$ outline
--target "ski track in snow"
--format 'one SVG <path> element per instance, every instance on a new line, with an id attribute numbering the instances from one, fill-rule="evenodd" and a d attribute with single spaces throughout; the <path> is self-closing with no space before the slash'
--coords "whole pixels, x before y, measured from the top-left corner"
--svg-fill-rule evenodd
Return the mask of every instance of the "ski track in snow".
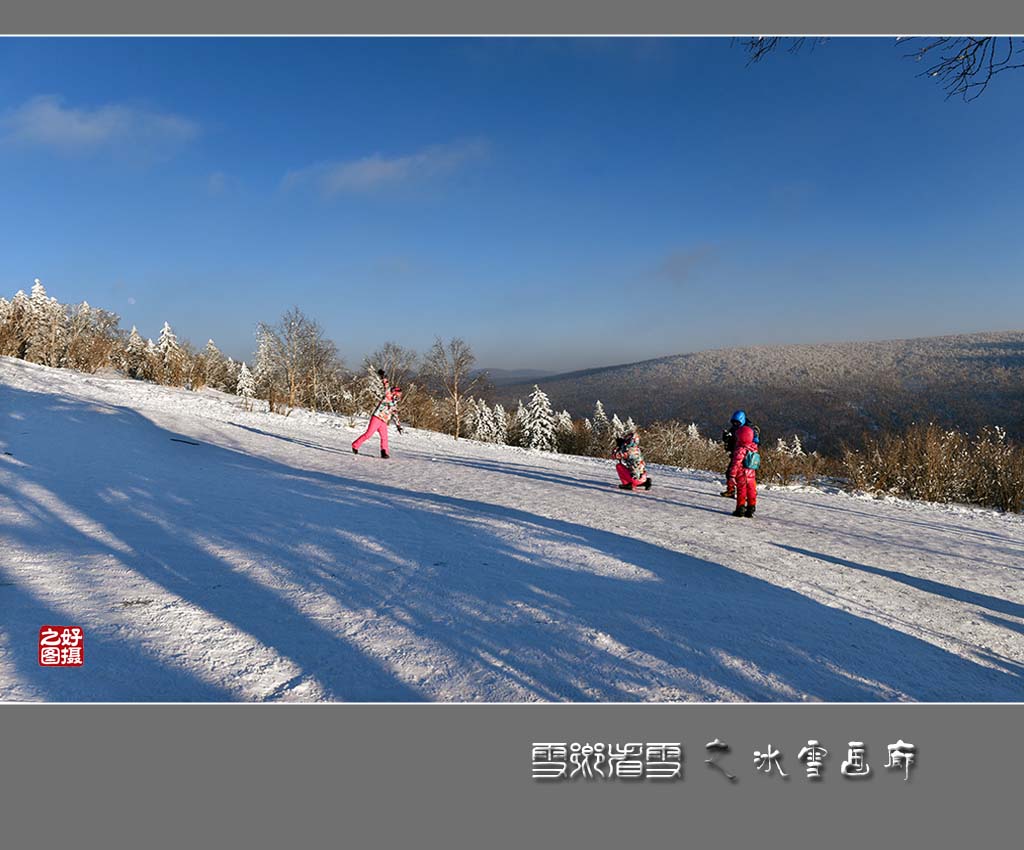
<path id="1" fill-rule="evenodd" d="M 715 474 L 654 467 L 651 493 L 619 492 L 612 462 L 480 444 L 413 429 L 392 437 L 392 460 L 379 459 L 376 437 L 355 457 L 348 446 L 366 422 L 295 410 L 289 417 L 243 411 L 238 398 L 209 390 L 195 393 L 118 378 L 84 375 L 0 357 L 0 700 L 17 701 L 1022 701 L 1024 681 L 1024 518 L 981 509 L 877 499 L 807 487 L 763 488 L 755 520 L 732 518 Z M 80 669 L 41 668 L 35 659 L 38 628 L 44 624 L 84 626 L 86 662 Z"/>

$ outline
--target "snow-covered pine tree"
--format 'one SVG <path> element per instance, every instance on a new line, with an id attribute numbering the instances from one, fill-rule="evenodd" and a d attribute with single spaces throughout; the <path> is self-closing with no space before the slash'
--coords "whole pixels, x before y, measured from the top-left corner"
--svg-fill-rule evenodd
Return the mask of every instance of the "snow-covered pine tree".
<path id="1" fill-rule="evenodd" d="M 548 396 L 535 384 L 526 411 L 526 416 L 523 427 L 524 437 L 524 446 L 533 449 L 552 452 L 557 451 L 557 441 L 555 427 L 555 417 Z"/>
<path id="2" fill-rule="evenodd" d="M 701 435 L 698 427 L 695 422 L 691 422 L 687 428 L 686 434 L 688 438 L 695 441 L 701 439 Z"/>
<path id="3" fill-rule="evenodd" d="M 524 447 L 526 414 L 526 410 L 520 398 L 515 412 L 511 417 L 508 426 L 508 444 L 515 446 Z"/>
<path id="4" fill-rule="evenodd" d="M 29 308 L 25 358 L 31 362 L 52 366 L 59 366 L 63 352 L 67 321 L 66 308 L 55 299 L 48 297 L 45 289 L 38 277 L 34 283 L 29 301 Z"/>
<path id="5" fill-rule="evenodd" d="M 160 333 L 157 345 L 161 361 L 162 373 L 162 383 L 169 384 L 173 386 L 181 386 L 184 380 L 183 368 L 184 364 L 184 358 L 176 336 L 166 320 Z"/>
<path id="6" fill-rule="evenodd" d="M 46 336 L 47 312 L 47 303 L 48 297 L 45 289 L 40 280 L 36 278 L 32 287 L 28 303 L 28 312 L 25 318 L 25 325 L 26 347 L 25 359 L 31 362 L 38 363 L 44 362 L 44 352 Z"/>
<path id="7" fill-rule="evenodd" d="M 466 402 L 462 420 L 462 433 L 473 439 L 472 435 L 475 434 L 478 415 L 478 402 L 474 397 L 470 396 Z"/>
<path id="8" fill-rule="evenodd" d="M 634 421 L 631 416 L 627 418 L 624 424 L 624 429 L 626 433 L 636 432 L 637 427 Z"/>
<path id="9" fill-rule="evenodd" d="M 494 442 L 494 432 L 493 415 L 490 408 L 484 400 L 481 399 L 476 401 L 474 413 L 474 427 L 471 433 L 472 439 L 484 442 Z"/>
<path id="10" fill-rule="evenodd" d="M 592 423 L 590 453 L 591 455 L 604 456 L 607 452 L 611 442 L 611 426 L 604 409 L 602 402 L 598 400 L 595 406 Z"/>
<path id="11" fill-rule="evenodd" d="M 162 357 L 158 348 L 151 338 L 147 338 L 146 343 L 145 372 L 144 376 L 147 380 L 151 380 L 162 383 Z"/>
<path id="12" fill-rule="evenodd" d="M 211 338 L 209 339 L 204 354 L 204 376 L 206 385 L 215 389 L 222 390 L 228 389 L 228 370 L 226 360 Z"/>
<path id="13" fill-rule="evenodd" d="M 269 333 L 261 324 L 256 331 L 257 347 L 253 375 L 258 397 L 268 399 L 271 412 L 274 408 L 274 396 L 276 371 L 275 362 L 275 348 L 274 343 Z"/>
<path id="14" fill-rule="evenodd" d="M 256 386 L 254 378 L 244 361 L 243 361 L 239 370 L 239 374 L 236 389 L 237 394 L 243 399 L 243 403 L 246 410 L 252 410 L 253 399 L 256 393 Z"/>
<path id="15" fill-rule="evenodd" d="M 139 379 L 146 377 L 147 371 L 147 353 L 146 344 L 133 324 L 124 353 L 124 361 L 127 374 L 132 378 Z"/>
<path id="16" fill-rule="evenodd" d="M 610 424 L 611 434 L 613 438 L 621 437 L 626 431 L 625 426 L 616 414 L 614 414 Z"/>
<path id="17" fill-rule="evenodd" d="M 504 408 L 501 404 L 495 404 L 492 414 L 493 442 L 500 444 L 509 444 L 509 437 L 508 416 Z"/>
<path id="18" fill-rule="evenodd" d="M 556 430 L 562 434 L 571 434 L 573 431 L 573 421 L 571 416 L 568 411 L 563 409 L 558 415 L 556 419 Z"/>

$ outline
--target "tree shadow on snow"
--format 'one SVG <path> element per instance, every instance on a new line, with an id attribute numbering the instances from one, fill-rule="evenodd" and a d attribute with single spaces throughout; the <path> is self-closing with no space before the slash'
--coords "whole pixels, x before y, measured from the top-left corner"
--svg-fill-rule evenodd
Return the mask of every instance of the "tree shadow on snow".
<path id="1" fill-rule="evenodd" d="M 0 466 L 12 478 L 22 517 L 0 533 L 24 549 L 74 560 L 113 558 L 130 580 L 145 579 L 207 616 L 203 628 L 239 631 L 292 662 L 302 672 L 257 695 L 240 696 L 235 682 L 246 659 L 215 662 L 199 655 L 145 662 L 167 676 L 167 691 L 181 687 L 182 699 L 219 698 L 176 671 L 184 667 L 200 680 L 222 679 L 234 698 L 284 698 L 295 681 L 314 678 L 328 700 L 603 700 L 669 699 L 778 701 L 806 698 L 834 701 L 1020 699 L 1021 676 L 988 668 L 913 637 L 721 565 L 620 534 L 487 502 L 412 490 L 279 463 L 213 445 L 187 446 L 171 441 L 169 432 L 128 408 L 67 400 L 0 386 L 1 408 L 26 414 L 34 433 L 13 443 L 21 465 Z M 140 699 L 138 692 L 118 682 L 84 680 L 75 699 Z M 108 669 L 140 663 L 111 630 L 89 658 L 109 651 Z M 49 612 L 32 608 L 31 597 L 22 590 L 14 599 L 15 618 L 30 625 Z M 18 674 L 37 683 L 32 640 L 32 659 L 21 657 Z M 20 589 L 28 580 L 7 564 L 3 574 Z M 75 592 L 92 593 L 86 572 Z"/>

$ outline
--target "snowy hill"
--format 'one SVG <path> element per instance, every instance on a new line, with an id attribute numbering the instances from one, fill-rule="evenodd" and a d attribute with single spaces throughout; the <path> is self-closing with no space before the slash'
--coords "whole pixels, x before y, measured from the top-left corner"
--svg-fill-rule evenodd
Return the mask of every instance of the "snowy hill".
<path id="1" fill-rule="evenodd" d="M 654 467 L 651 493 L 618 492 L 611 463 L 467 442 L 421 431 L 392 436 L 392 460 L 348 450 L 360 424 L 298 411 L 288 418 L 240 410 L 238 399 L 211 391 L 194 393 L 112 377 L 92 376 L 0 359 L 0 700 L 64 701 L 320 700 L 565 701 L 699 700 L 704 701 L 1019 701 L 1024 693 L 1024 518 L 987 511 L 885 501 L 799 488 L 765 490 L 755 519 L 732 519 L 713 475 Z M 78 670 L 39 667 L 36 642 L 42 624 L 83 626 L 86 664 Z"/>
<path id="2" fill-rule="evenodd" d="M 566 408 L 576 417 L 590 416 L 598 399 L 609 413 L 632 417 L 641 425 L 666 418 L 697 423 L 705 433 L 717 434 L 737 406 L 756 412 L 757 420 L 773 437 L 799 434 L 810 448 L 833 449 L 877 428 L 901 428 L 913 422 L 934 421 L 974 432 L 987 425 L 1000 425 L 1016 438 L 1024 438 L 1024 332 L 1016 331 L 890 341 L 768 346 L 707 351 L 546 377 L 538 381 L 557 409 Z M 496 396 L 507 406 L 529 395 L 533 380 L 499 387 Z"/>

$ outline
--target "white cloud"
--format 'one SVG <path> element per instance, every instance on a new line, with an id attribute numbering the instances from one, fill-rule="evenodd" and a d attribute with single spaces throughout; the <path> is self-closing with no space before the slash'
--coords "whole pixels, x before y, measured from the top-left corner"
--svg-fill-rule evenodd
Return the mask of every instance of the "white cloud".
<path id="1" fill-rule="evenodd" d="M 165 152 L 195 138 L 199 132 L 199 124 L 176 114 L 157 112 L 119 104 L 109 104 L 93 108 L 66 106 L 60 96 L 42 95 L 32 98 L 23 104 L 0 115 L 0 137 L 7 143 L 40 146 L 68 153 L 123 146 L 148 153 Z"/>
<path id="2" fill-rule="evenodd" d="M 438 177 L 455 171 L 461 167 L 486 155 L 487 145 L 480 139 L 430 147 L 409 155 L 393 157 L 385 157 L 378 153 L 360 159 L 336 162 L 327 162 L 288 172 L 283 181 L 284 188 L 289 189 L 302 186 L 313 186 L 329 197 L 340 193 L 365 192 L 418 180 Z"/>

